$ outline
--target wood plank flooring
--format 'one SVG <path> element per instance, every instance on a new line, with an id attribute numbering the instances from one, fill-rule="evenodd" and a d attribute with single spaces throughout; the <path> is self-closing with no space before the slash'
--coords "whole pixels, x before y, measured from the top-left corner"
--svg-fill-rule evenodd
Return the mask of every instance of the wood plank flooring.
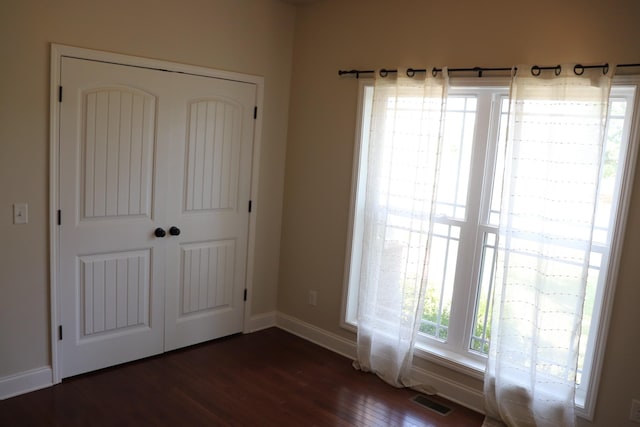
<path id="1" fill-rule="evenodd" d="M 465 427 L 482 426 L 482 415 L 439 398 L 433 399 L 453 407 L 453 412 L 445 416 L 437 414 L 411 401 L 416 392 L 392 388 L 373 375 L 359 372 L 352 368 L 350 360 L 276 328 L 246 335 L 237 335 L 119 366 L 64 380 L 61 384 L 0 402 L 0 426 L 296 426 L 414 426 Z"/>

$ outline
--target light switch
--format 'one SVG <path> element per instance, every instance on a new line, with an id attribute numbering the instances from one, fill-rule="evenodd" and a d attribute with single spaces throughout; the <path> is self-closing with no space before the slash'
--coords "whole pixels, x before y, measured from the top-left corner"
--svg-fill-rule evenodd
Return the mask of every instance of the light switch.
<path id="1" fill-rule="evenodd" d="M 28 207 L 27 203 L 17 203 L 13 205 L 13 220 L 14 224 L 24 224 L 28 223 Z"/>

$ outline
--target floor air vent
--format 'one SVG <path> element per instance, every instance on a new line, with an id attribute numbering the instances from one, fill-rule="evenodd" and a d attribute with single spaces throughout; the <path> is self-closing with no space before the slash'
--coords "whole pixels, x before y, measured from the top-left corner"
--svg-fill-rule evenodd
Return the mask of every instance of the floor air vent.
<path id="1" fill-rule="evenodd" d="M 424 395 L 419 394 L 419 395 L 414 396 L 411 400 L 420 405 L 441 415 L 445 416 L 451 413 L 453 409 L 430 399 L 430 398 Z"/>

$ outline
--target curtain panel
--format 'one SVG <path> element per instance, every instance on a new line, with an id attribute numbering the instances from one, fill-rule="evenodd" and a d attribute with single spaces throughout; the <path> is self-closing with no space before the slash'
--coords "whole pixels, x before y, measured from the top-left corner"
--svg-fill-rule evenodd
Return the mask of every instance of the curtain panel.
<path id="1" fill-rule="evenodd" d="M 398 70 L 397 77 L 375 78 L 371 124 L 368 147 L 367 173 L 364 206 L 364 230 L 357 317 L 358 327 L 356 368 L 375 373 L 388 383 L 398 387 L 408 385 L 416 336 L 420 322 L 429 254 L 429 238 L 441 154 L 443 122 L 447 93 L 448 80 L 446 70 L 435 77 L 428 73 L 422 78 L 407 78 L 405 70 Z"/>
<path id="2" fill-rule="evenodd" d="M 588 70 L 578 77 L 570 66 L 564 66 L 557 77 L 552 70 L 533 77 L 530 66 L 519 66 L 511 84 L 499 235 L 499 253 L 488 362 L 485 376 L 486 426 L 496 425 L 554 427 L 575 425 L 574 400 L 580 331 L 594 225 L 595 209 L 601 170 L 612 71 L 605 75 L 600 68 Z"/>

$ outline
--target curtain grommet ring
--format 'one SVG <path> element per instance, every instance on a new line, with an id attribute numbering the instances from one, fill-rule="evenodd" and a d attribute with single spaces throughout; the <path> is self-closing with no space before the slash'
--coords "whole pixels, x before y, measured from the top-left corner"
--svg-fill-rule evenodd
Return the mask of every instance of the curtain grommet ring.
<path id="1" fill-rule="evenodd" d="M 562 69 L 561 65 L 557 65 L 554 70 L 554 72 L 555 76 L 559 76 L 561 73 Z"/>
<path id="2" fill-rule="evenodd" d="M 414 77 L 416 73 L 416 71 L 412 68 L 408 68 L 406 72 L 406 75 L 409 77 Z"/>
<path id="3" fill-rule="evenodd" d="M 605 63 L 602 68 L 603 75 L 606 75 L 609 71 L 609 64 L 607 63 Z"/>
<path id="4" fill-rule="evenodd" d="M 584 67 L 580 64 L 576 64 L 573 70 L 574 74 L 579 76 L 583 75 L 584 71 Z"/>
<path id="5" fill-rule="evenodd" d="M 531 74 L 536 77 L 541 75 L 541 69 L 539 66 L 535 65 L 531 67 Z"/>
<path id="6" fill-rule="evenodd" d="M 379 73 L 380 77 L 384 77 L 383 78 L 388 76 L 388 71 L 384 68 L 379 71 Z"/>
<path id="7" fill-rule="evenodd" d="M 438 69 L 434 67 L 435 68 L 433 68 L 431 73 L 434 78 L 437 77 L 438 71 Z"/>

